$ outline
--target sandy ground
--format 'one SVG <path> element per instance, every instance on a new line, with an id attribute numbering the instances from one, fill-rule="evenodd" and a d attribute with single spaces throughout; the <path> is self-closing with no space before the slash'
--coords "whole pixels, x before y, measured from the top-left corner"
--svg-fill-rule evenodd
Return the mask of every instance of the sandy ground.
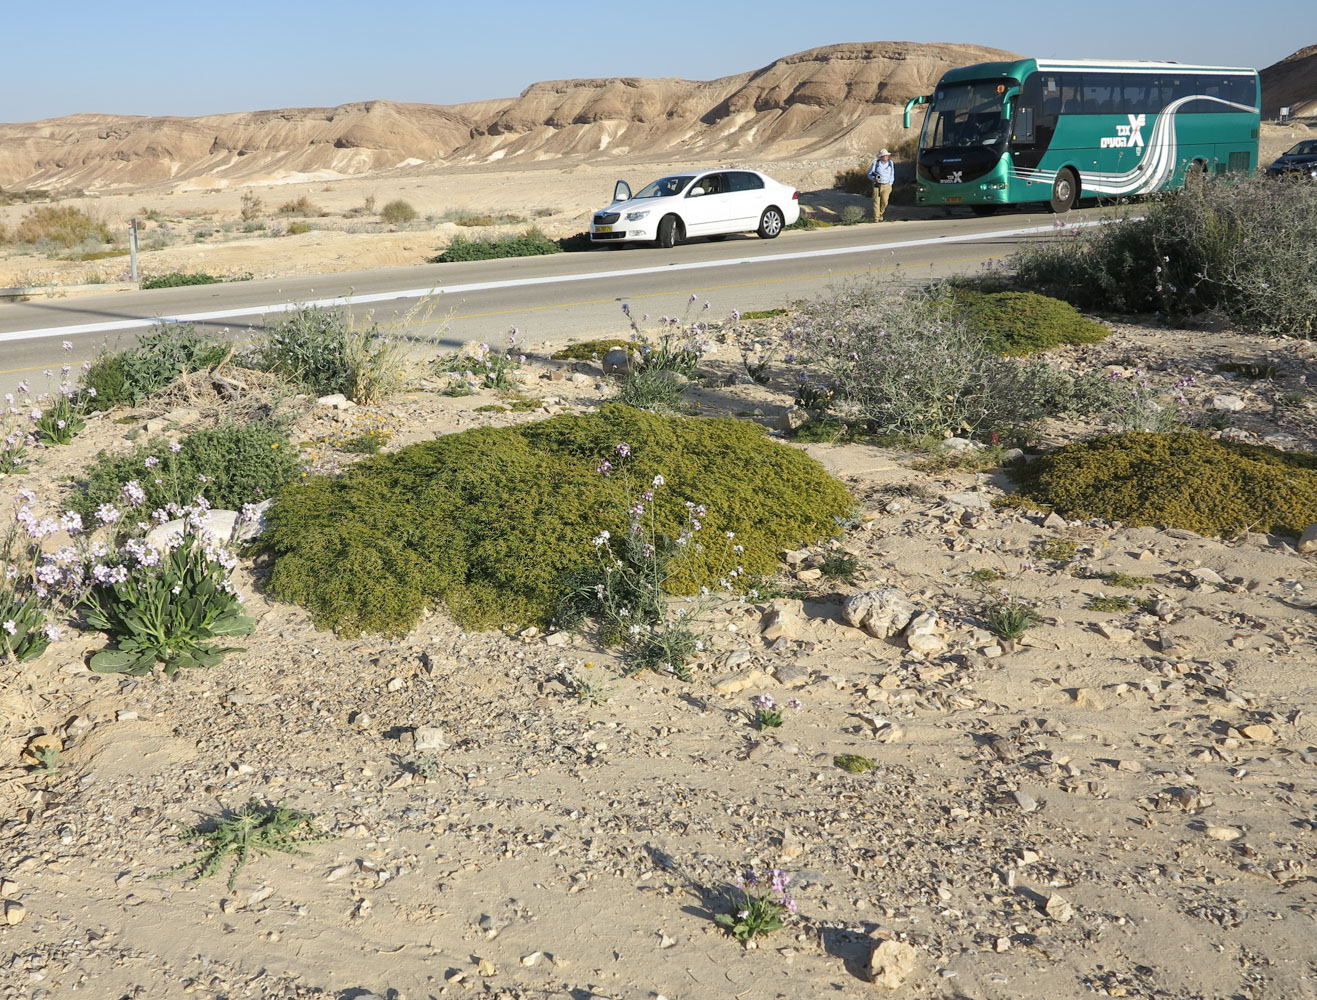
<path id="1" fill-rule="evenodd" d="M 0 667 L 0 881 L 9 921 L 0 921 L 0 997 L 330 997 L 671 998 L 1047 998 L 1097 996 L 1279 1000 L 1316 996 L 1317 680 L 1317 566 L 1279 538 L 1250 534 L 1228 541 L 1100 522 L 1066 522 L 990 506 L 1004 484 L 999 474 L 919 471 L 912 455 L 861 444 L 805 448 L 847 484 L 865 520 L 837 542 L 860 559 L 853 582 L 819 578 L 807 562 L 780 579 L 797 625 L 774 643 L 760 635 L 767 604 L 726 607 L 692 682 L 618 675 L 618 660 L 583 637 L 463 633 L 437 611 L 401 641 L 346 640 L 312 629 L 303 609 L 271 602 L 245 562 L 238 579 L 257 632 L 217 668 L 136 679 L 91 674 L 83 664 L 102 637 L 73 634 L 33 663 Z M 1304 342 L 1121 325 L 1108 341 L 1061 355 L 1074 368 L 1145 366 L 1158 386 L 1191 376 L 1194 409 L 1227 392 L 1245 401 L 1240 413 L 1215 413 L 1220 434 L 1315 450 L 1317 354 Z M 198 883 L 160 874 L 191 857 L 172 822 L 198 823 L 256 797 L 315 812 L 337 839 L 309 847 L 309 856 L 254 858 L 229 892 L 223 874 Z M 539 413 L 480 413 L 500 396 L 444 397 L 432 379 L 380 409 L 400 424 L 392 448 L 465 428 L 588 409 L 613 393 L 592 366 L 534 358 L 524 393 L 545 401 Z M 742 866 L 779 864 L 793 875 L 800 917 L 752 951 L 738 946 L 710 921 L 728 906 L 720 891 Z M 845 595 L 891 585 L 940 616 L 949 648 L 928 658 L 845 625 L 839 613 Z M 0 481 L 0 504 L 28 485 L 51 511 L 99 449 L 122 450 L 158 406 L 100 418 L 70 446 L 45 452 L 33 473 Z M 791 372 L 776 369 L 768 387 L 737 378 L 738 348 L 725 343 L 709 362 L 713 380 L 687 397 L 703 411 L 770 423 L 789 401 Z M 981 611 L 999 590 L 1036 601 L 1047 619 L 1013 650 L 982 628 Z M 894 993 L 868 981 L 869 954 L 881 938 L 912 945 L 916 967 Z M 778 731 L 749 726 L 750 697 L 766 691 L 804 704 Z M 42 778 L 18 759 L 29 739 L 45 732 L 63 745 L 60 774 Z M 607 676 L 612 698 L 594 708 L 572 698 L 564 679 L 573 672 Z M 308 442 L 363 417 L 317 407 L 297 424 Z M 1280 369 L 1272 383 L 1219 375 L 1217 363 L 1268 360 Z M 1150 599 L 1153 610 L 1103 614 L 1083 607 L 1098 593 Z M 872 757 L 875 770 L 852 776 L 832 764 L 842 752 Z M 425 754 L 414 746 L 418 727 L 441 727 L 447 744 Z M 1152 580 L 1127 592 L 1095 578 L 1114 570 Z M 1044 437 L 1063 441 L 1086 428 L 1055 424 Z M 1002 575 L 984 591 L 968 574 L 988 568 Z M 197 425 L 223 415 L 202 398 Z"/>
<path id="2" fill-rule="evenodd" d="M 199 270 L 219 276 L 306 274 L 418 264 L 441 251 L 458 234 L 471 238 L 523 231 L 533 224 L 555 239 L 584 231 L 592 212 L 608 204 L 616 180 L 622 176 L 638 186 L 677 166 L 672 161 L 637 161 L 598 167 L 581 164 L 515 168 L 449 169 L 438 172 L 392 171 L 383 176 L 238 189 L 202 191 L 159 189 L 71 201 L 107 223 L 113 232 L 126 234 L 130 218 L 145 219 L 139 234 L 141 274 Z M 88 262 L 50 259 L 40 254 L 0 257 L 0 287 L 123 280 L 129 267 L 127 256 Z M 836 211 L 837 198 L 829 192 L 836 171 L 856 165 L 848 161 L 738 163 L 763 170 L 803 191 L 821 191 L 813 201 L 823 214 Z M 377 210 L 396 198 L 409 202 L 420 216 L 416 221 L 392 228 L 360 210 L 372 196 Z M 258 232 L 243 233 L 240 200 L 245 190 L 254 191 L 265 203 Z M 312 216 L 280 216 L 278 206 L 306 197 L 318 211 Z M 448 220 L 470 216 L 514 216 L 515 220 L 488 226 L 459 226 Z M 0 207 L 0 223 L 14 225 L 27 210 L 25 206 Z M 289 223 L 308 223 L 313 231 L 288 236 Z"/>
<path id="3" fill-rule="evenodd" d="M 621 176 L 637 186 L 671 169 L 728 164 L 636 157 L 602 166 L 557 160 L 534 166 L 431 169 L 412 167 L 366 177 L 220 189 L 156 186 L 135 192 L 69 200 L 107 224 L 125 249 L 129 219 L 141 219 L 139 273 L 202 272 L 225 278 L 312 274 L 418 264 L 439 252 L 458 234 L 471 238 L 517 232 L 536 224 L 554 239 L 584 231 L 591 213 L 609 202 L 615 181 Z M 90 262 L 12 253 L 0 257 L 0 288 L 126 281 L 130 268 L 125 255 Z M 846 203 L 868 209 L 867 198 L 841 195 L 831 190 L 836 172 L 859 165 L 857 159 L 795 160 L 769 157 L 730 165 L 760 169 L 802 191 L 802 205 L 817 217 L 835 219 Z M 1264 125 L 1259 160 L 1266 163 L 1312 132 L 1304 125 Z M 415 222 L 391 228 L 362 207 L 373 197 L 376 211 L 395 198 L 409 202 L 420 216 Z M 264 203 L 254 232 L 244 232 L 240 203 L 244 193 L 253 193 Z M 515 221 L 480 227 L 458 226 L 452 220 L 466 216 L 515 216 Z M 311 215 L 280 215 L 279 206 L 306 197 L 317 211 Z M 22 205 L 0 206 L 0 224 L 14 226 L 28 209 Z M 309 224 L 311 232 L 289 235 L 289 224 Z"/>

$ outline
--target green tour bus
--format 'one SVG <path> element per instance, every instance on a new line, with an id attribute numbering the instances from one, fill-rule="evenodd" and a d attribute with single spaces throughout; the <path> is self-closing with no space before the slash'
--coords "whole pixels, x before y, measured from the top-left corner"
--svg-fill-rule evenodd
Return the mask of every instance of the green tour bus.
<path id="1" fill-rule="evenodd" d="M 1187 179 L 1229 171 L 1249 171 L 1257 166 L 1260 108 L 1260 79 L 1254 69 L 1182 65 L 1177 63 L 1023 59 L 1018 61 L 982 63 L 947 71 L 932 95 L 913 98 L 905 106 L 904 126 L 909 129 L 912 107 L 927 103 L 916 167 L 918 205 L 964 205 L 985 216 L 1003 204 L 1045 202 L 1058 214 L 1071 210 L 1080 198 L 1136 196 L 1185 185 Z"/>

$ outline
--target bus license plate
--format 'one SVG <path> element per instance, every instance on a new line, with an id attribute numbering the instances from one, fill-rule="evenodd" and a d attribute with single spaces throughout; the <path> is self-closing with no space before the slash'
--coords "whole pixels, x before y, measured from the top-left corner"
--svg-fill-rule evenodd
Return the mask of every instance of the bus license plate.
<path id="1" fill-rule="evenodd" d="M 963 198 L 960 196 L 952 196 L 945 199 L 945 204 L 959 204 L 963 203 Z"/>
<path id="2" fill-rule="evenodd" d="M 613 231 L 613 226 L 601 226 L 596 226 L 596 232 L 601 233 L 609 233 Z"/>

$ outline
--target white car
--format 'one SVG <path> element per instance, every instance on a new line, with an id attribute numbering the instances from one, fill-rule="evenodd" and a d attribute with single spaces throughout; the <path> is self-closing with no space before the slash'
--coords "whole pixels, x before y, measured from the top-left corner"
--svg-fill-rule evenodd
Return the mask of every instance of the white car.
<path id="1" fill-rule="evenodd" d="M 690 171 L 662 177 L 633 195 L 626 181 L 616 182 L 613 204 L 593 216 L 589 230 L 591 242 L 600 245 L 648 241 L 667 249 L 690 237 L 707 236 L 719 239 L 737 233 L 756 231 L 761 238 L 772 239 L 800 218 L 799 192 L 758 172 L 733 168 L 702 171 Z"/>

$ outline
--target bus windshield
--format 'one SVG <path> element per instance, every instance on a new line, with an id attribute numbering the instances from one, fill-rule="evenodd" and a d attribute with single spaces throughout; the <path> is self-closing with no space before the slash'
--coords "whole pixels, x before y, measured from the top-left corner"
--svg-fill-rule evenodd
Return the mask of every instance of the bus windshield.
<path id="1" fill-rule="evenodd" d="M 1005 89 L 1019 86 L 1016 80 L 1000 80 L 947 84 L 939 87 L 926 117 L 920 143 L 920 149 L 949 147 L 958 148 L 1003 145 L 1009 133 L 1009 120 L 1002 117 Z"/>

